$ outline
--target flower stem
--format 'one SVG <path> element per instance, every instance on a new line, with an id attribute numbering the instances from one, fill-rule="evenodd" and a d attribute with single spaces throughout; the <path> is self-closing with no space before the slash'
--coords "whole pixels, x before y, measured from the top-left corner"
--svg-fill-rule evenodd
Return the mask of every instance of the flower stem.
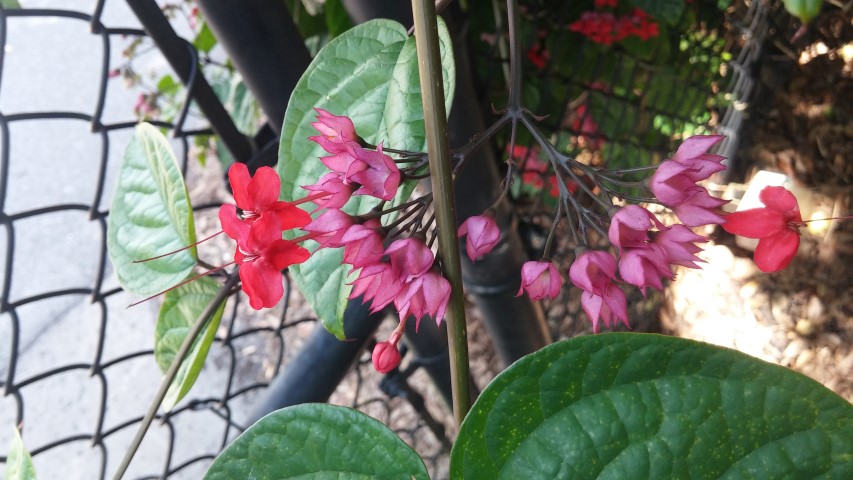
<path id="1" fill-rule="evenodd" d="M 219 306 L 228 296 L 233 286 L 238 283 L 239 279 L 236 268 L 230 275 L 223 286 L 207 306 L 193 325 L 182 343 L 162 381 L 158 390 L 136 433 L 117 470 L 112 480 L 120 480 L 127 470 L 147 431 L 155 417 L 170 387 L 176 376 L 181 365 L 190 352 L 193 344 L 213 316 Z"/>
<path id="2" fill-rule="evenodd" d="M 470 408 L 470 377 L 461 267 L 456 222 L 452 167 L 447 132 L 447 126 L 436 12 L 434 0 L 412 0 L 415 35 L 430 168 L 434 197 L 438 239 L 443 271 L 451 286 L 451 295 L 446 316 L 450 357 L 453 407 L 455 423 L 459 426 Z"/>

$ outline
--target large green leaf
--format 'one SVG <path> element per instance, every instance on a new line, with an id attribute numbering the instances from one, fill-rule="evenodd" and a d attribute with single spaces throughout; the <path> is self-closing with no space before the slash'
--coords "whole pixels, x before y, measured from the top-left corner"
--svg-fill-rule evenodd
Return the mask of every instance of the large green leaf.
<path id="1" fill-rule="evenodd" d="M 853 478 L 853 406 L 808 377 L 737 352 L 693 341 L 656 335 L 613 333 L 578 338 L 555 344 L 521 359 L 496 378 L 480 396 L 463 423 L 451 456 L 452 478 L 558 479 L 760 478 L 764 479 Z"/>
<path id="2" fill-rule="evenodd" d="M 137 126 L 136 131 L 124 154 L 114 198 L 108 219 L 107 243 L 110 258 L 121 286 L 127 291 L 140 295 L 152 295 L 173 286 L 186 278 L 197 262 L 195 247 L 160 259 L 139 263 L 131 262 L 149 258 L 193 244 L 195 236 L 191 205 L 176 158 L 166 138 L 152 125 L 143 123 Z"/>
<path id="3" fill-rule="evenodd" d="M 193 324 L 195 323 L 206 307 L 214 298 L 221 287 L 217 281 L 207 277 L 203 277 L 166 293 L 158 318 L 155 335 L 154 357 L 160 368 L 164 373 L 168 370 Z M 183 362 L 162 404 L 164 411 L 169 411 L 188 393 L 201 371 L 210 348 L 212 344 L 224 310 L 225 302 L 221 302 L 202 334 L 195 341 L 190 352 Z"/>
<path id="4" fill-rule="evenodd" d="M 19 432 L 17 428 L 13 428 L 14 432 L 13 436 L 6 459 L 5 476 L 5 480 L 36 480 L 36 472 L 30 455 L 24 445 Z"/>
<path id="5" fill-rule="evenodd" d="M 358 411 L 343 407 L 324 404 L 303 404 L 276 411 L 264 417 L 242 434 L 215 459 L 205 476 L 205 480 L 229 480 L 233 479 L 278 480 L 295 478 L 328 479 L 429 479 L 426 469 L 418 454 L 382 423 Z"/>
<path id="6" fill-rule="evenodd" d="M 325 154 L 320 147 L 306 138 L 317 134 L 309 124 L 314 121 L 316 106 L 337 115 L 346 115 L 352 119 L 359 135 L 372 144 L 382 142 L 391 148 L 414 151 L 425 151 L 426 145 L 414 37 L 408 37 L 405 26 L 389 20 L 374 20 L 351 29 L 334 39 L 319 52 L 296 86 L 285 116 L 280 145 L 278 170 L 282 180 L 282 196 L 287 202 L 304 197 L 306 192 L 301 186 L 313 184 L 329 170 L 317 159 Z M 325 249 L 317 252 L 305 263 L 290 267 L 294 280 L 327 329 L 341 339 L 345 338 L 342 317 L 351 288 L 346 282 L 349 266 L 342 265 L 342 251 Z M 446 109 L 451 105 L 455 78 L 451 40 L 444 24 L 440 22 L 439 35 L 442 47 L 442 67 L 445 77 Z M 365 213 L 378 204 L 378 199 L 366 196 L 356 196 L 348 203 L 344 210 L 350 213 Z M 408 198 L 416 183 L 409 181 L 400 188 L 396 202 Z M 311 251 L 317 247 L 312 241 Z"/>

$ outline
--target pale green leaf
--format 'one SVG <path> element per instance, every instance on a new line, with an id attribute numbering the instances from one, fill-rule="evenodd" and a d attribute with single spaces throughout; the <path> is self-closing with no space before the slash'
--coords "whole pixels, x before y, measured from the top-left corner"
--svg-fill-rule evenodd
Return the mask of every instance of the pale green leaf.
<path id="1" fill-rule="evenodd" d="M 160 259 L 139 263 L 132 261 L 147 259 L 193 244 L 195 240 L 192 210 L 187 192 L 174 152 L 163 134 L 151 124 L 143 123 L 137 126 L 136 131 L 124 154 L 114 198 L 108 219 L 107 243 L 110 258 L 121 286 L 127 291 L 140 295 L 152 295 L 175 285 L 186 278 L 196 264 L 196 252 L 194 247 Z"/>
<path id="2" fill-rule="evenodd" d="M 222 285 L 208 277 L 203 277 L 166 293 L 158 318 L 155 335 L 154 357 L 160 368 L 164 373 L 168 370 L 192 326 L 217 294 Z M 213 341 L 223 313 L 225 302 L 222 302 L 200 335 L 195 341 L 190 352 L 183 362 L 162 404 L 164 411 L 169 411 L 188 393 L 201 371 Z"/>
<path id="3" fill-rule="evenodd" d="M 255 480 L 320 479 L 338 480 L 347 479 L 429 479 L 426 469 L 418 454 L 382 423 L 360 412 L 344 407 L 322 404 L 305 404 L 279 410 L 264 417 L 242 434 L 216 458 L 204 477 L 205 480 L 251 479 Z"/>
<path id="4" fill-rule="evenodd" d="M 12 440 L 8 452 L 5 464 L 5 480 L 33 480 L 37 479 L 35 470 L 30 453 L 26 450 L 19 432 L 17 428 L 13 428 L 14 431 Z"/>

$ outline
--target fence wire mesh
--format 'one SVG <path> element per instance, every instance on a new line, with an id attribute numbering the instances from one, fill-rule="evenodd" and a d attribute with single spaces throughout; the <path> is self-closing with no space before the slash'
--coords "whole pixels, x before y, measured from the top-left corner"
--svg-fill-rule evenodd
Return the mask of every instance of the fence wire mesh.
<path id="1" fill-rule="evenodd" d="M 134 299 L 123 293 L 112 275 L 106 252 L 106 222 L 117 166 L 137 120 L 131 116 L 138 91 L 121 89 L 109 73 L 120 59 L 122 46 L 146 34 L 123 2 L 100 0 L 91 8 L 63 9 L 81 2 L 62 2 L 62 8 L 0 9 L 0 219 L 4 227 L 0 311 L 0 445 L 8 445 L 12 425 L 19 425 L 42 478 L 106 478 L 115 470 L 161 378 L 151 351 L 156 305 L 125 308 Z M 534 72 L 543 88 L 538 105 L 545 109 L 551 98 L 559 97 L 548 127 L 613 146 L 612 156 L 661 156 L 672 149 L 671 139 L 713 117 L 717 130 L 730 136 L 721 153 L 734 153 L 743 114 L 754 89 L 752 70 L 772 22 L 768 16 L 779 8 L 759 1 L 734 4 L 709 42 L 710 31 L 697 32 L 691 48 L 710 56 L 731 55 L 710 82 L 700 73 L 687 75 L 688 83 L 676 93 L 638 93 L 650 80 L 646 64 L 621 53 L 609 68 L 613 76 L 607 89 L 581 73 L 602 71 L 601 57 L 582 58 L 583 48 L 569 48 L 578 66 L 569 73 L 544 69 Z M 199 478 L 216 454 L 243 430 L 256 397 L 283 368 L 315 326 L 313 315 L 285 276 L 286 302 L 270 314 L 254 314 L 237 295 L 230 299 L 208 363 L 194 390 L 171 413 L 159 415 L 130 470 L 131 478 Z M 380 382 L 364 355 L 330 400 L 361 409 L 389 424 L 422 453 L 438 479 L 445 475 L 450 431 L 437 394 L 429 392 L 429 380 L 418 370 Z M 226 197 L 220 170 L 201 169 L 192 156 L 196 136 L 211 134 L 202 115 L 187 105 L 173 122 L 154 121 L 171 132 L 185 174 L 202 185 L 194 195 L 200 232 L 216 230 L 213 208 Z M 584 114 L 576 106 L 599 101 L 613 114 L 613 130 L 584 131 Z M 666 134 L 639 145 L 634 126 L 645 112 L 670 125 Z M 563 336 L 575 331 L 578 309 L 567 310 L 568 301 L 551 303 L 552 327 Z M 487 67 L 499 71 L 504 63 L 495 49 L 483 57 Z M 559 10 L 555 16 L 536 16 L 543 29 L 567 14 Z M 734 99 L 709 106 L 707 99 L 722 92 Z M 552 59 L 568 44 L 549 45 Z M 153 46 L 154 64 L 169 68 Z M 485 377 L 495 373 L 484 366 Z M 631 71 L 622 80 L 619 71 Z M 679 114 L 685 108 L 697 114 Z"/>

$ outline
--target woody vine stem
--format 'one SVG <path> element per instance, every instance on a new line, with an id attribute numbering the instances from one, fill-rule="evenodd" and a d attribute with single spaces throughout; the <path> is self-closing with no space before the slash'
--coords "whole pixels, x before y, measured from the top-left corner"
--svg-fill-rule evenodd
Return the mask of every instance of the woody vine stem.
<path id="1" fill-rule="evenodd" d="M 453 176 L 447 132 L 447 126 L 436 12 L 434 0 L 413 0 L 413 15 L 426 135 L 437 225 L 437 231 L 442 270 L 452 287 L 446 317 L 450 358 L 453 408 L 455 423 L 460 426 L 471 405 L 469 362 L 460 255 L 458 242 L 453 187 Z"/>

